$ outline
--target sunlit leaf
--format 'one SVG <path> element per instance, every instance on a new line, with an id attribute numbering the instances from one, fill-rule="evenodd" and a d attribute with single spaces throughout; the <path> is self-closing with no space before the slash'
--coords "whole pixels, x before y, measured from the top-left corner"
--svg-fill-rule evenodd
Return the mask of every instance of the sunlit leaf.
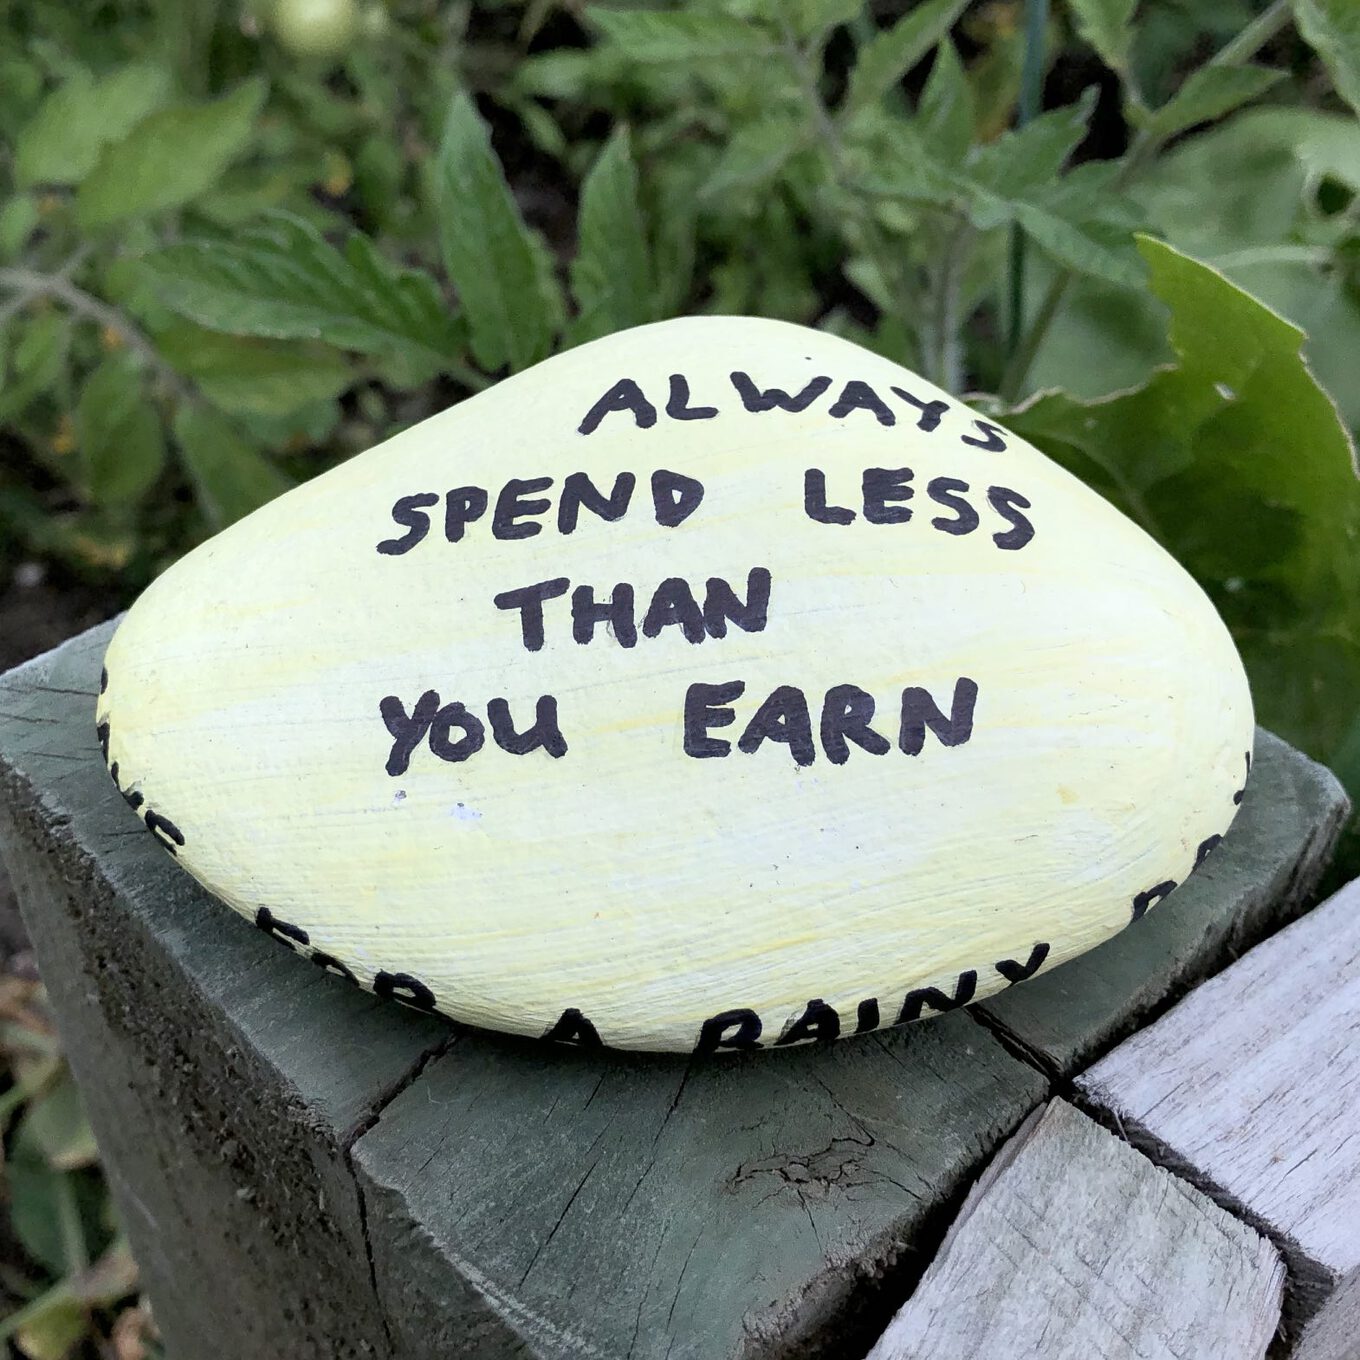
<path id="1" fill-rule="evenodd" d="M 1198 577 L 1228 621 L 1247 665 L 1261 720 L 1324 758 L 1349 719 L 1360 674 L 1360 612 L 1355 608 L 1353 583 L 1360 573 L 1360 489 L 1352 440 L 1329 394 L 1318 384 L 1302 355 L 1303 333 L 1210 267 L 1145 236 L 1139 242 L 1154 293 L 1171 309 L 1170 339 L 1177 361 L 1132 391 L 1084 402 L 1058 392 L 1044 395 L 1007 417 L 1016 430 L 1092 482 L 1153 534 Z"/>

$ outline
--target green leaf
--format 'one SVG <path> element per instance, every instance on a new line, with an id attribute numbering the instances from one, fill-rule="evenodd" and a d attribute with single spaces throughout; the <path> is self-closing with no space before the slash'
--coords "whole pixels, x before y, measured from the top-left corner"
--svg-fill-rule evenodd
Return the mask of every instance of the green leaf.
<path id="1" fill-rule="evenodd" d="M 1352 0 L 1293 0 L 1294 17 L 1301 35 L 1315 49 L 1332 78 L 1337 92 L 1360 114 L 1360 7 Z"/>
<path id="2" fill-rule="evenodd" d="M 1237 67 L 1206 65 L 1193 72 L 1172 98 L 1149 115 L 1145 130 L 1154 140 L 1163 141 L 1193 126 L 1219 118 L 1262 94 L 1284 78 L 1285 72 L 1254 66 Z"/>
<path id="3" fill-rule="evenodd" d="M 974 108 L 972 91 L 967 81 L 954 43 L 947 36 L 940 43 L 917 110 L 923 141 L 945 162 L 962 164 L 974 135 Z"/>
<path id="4" fill-rule="evenodd" d="M 1177 556 L 1207 589 L 1231 628 L 1246 662 L 1261 720 L 1322 757 L 1342 738 L 1360 679 L 1360 611 L 1352 584 L 1360 574 L 1360 490 L 1351 438 L 1329 395 L 1315 380 L 1302 354 L 1303 333 L 1210 267 L 1146 236 L 1138 244 L 1149 268 L 1152 290 L 1171 310 L 1170 339 L 1177 360 L 1134 390 L 1083 403 L 1062 393 L 1048 393 L 1007 417 L 1009 424 L 1079 475 L 1086 476 Z"/>
<path id="5" fill-rule="evenodd" d="M 469 96 L 461 93 L 452 101 L 434 171 L 434 199 L 445 266 L 459 294 L 468 325 L 472 352 L 483 369 L 520 371 L 547 355 L 554 339 L 551 300 L 544 297 L 544 278 L 535 258 L 535 249 L 491 146 L 487 130 Z"/>
<path id="6" fill-rule="evenodd" d="M 850 24 L 863 10 L 862 0 L 796 0 L 792 6 L 794 25 L 799 37 L 812 38 L 837 25 Z M 775 0 L 775 4 L 784 4 L 787 0 Z"/>
<path id="7" fill-rule="evenodd" d="M 166 303 L 181 315 L 213 330 L 274 339 L 313 339 L 373 356 L 403 354 L 433 364 L 458 356 L 465 342 L 460 328 L 430 275 L 391 264 L 363 235 L 351 235 L 343 253 L 331 246 L 313 226 L 291 215 L 275 213 L 228 241 L 178 244 L 143 256 L 142 269 Z"/>
<path id="8" fill-rule="evenodd" d="M 25 1118 L 25 1126 L 29 1137 L 54 1171 L 68 1171 L 95 1164 L 98 1159 L 98 1149 L 84 1112 L 79 1093 L 70 1071 L 64 1069 L 59 1080 L 29 1105 Z"/>
<path id="9" fill-rule="evenodd" d="M 15 143 L 15 175 L 19 184 L 78 184 L 93 169 L 104 146 L 124 138 L 136 124 L 163 104 L 170 91 L 170 77 L 163 68 L 147 63 L 133 63 L 97 80 L 80 70 L 47 96 L 31 121 L 19 133 Z"/>
<path id="10" fill-rule="evenodd" d="M 739 124 L 725 145 L 711 174 L 704 184 L 701 193 L 704 200 L 714 200 L 739 188 L 748 194 L 777 176 L 789 159 L 802 149 L 807 135 L 806 121 L 786 112 L 774 111 L 759 118 Z"/>
<path id="11" fill-rule="evenodd" d="M 1139 0 L 1067 0 L 1081 38 L 1092 46 L 1109 67 L 1122 75 L 1127 73 L 1130 45 L 1133 34 L 1131 19 Z"/>
<path id="12" fill-rule="evenodd" d="M 901 80 L 948 32 L 966 5 L 967 0 L 925 0 L 913 8 L 892 27 L 877 34 L 860 51 L 852 71 L 842 111 L 847 118 L 874 104 Z"/>
<path id="13" fill-rule="evenodd" d="M 12 260 L 21 252 L 39 223 L 40 215 L 36 198 L 31 193 L 11 196 L 0 209 L 0 261 Z"/>
<path id="14" fill-rule="evenodd" d="M 1008 131 L 995 141 L 979 149 L 968 169 L 970 176 L 989 191 L 1007 199 L 1023 195 L 1034 189 L 1047 189 L 1059 175 L 1072 152 L 1086 136 L 1097 97 L 1096 87 L 1088 87 L 1074 103 L 1042 114 L 1023 127 Z"/>
<path id="15" fill-rule="evenodd" d="M 84 1307 L 69 1297 L 48 1296 L 47 1306 L 31 1314 L 16 1331 L 14 1341 L 20 1353 L 27 1360 L 67 1360 L 89 1329 L 89 1319 Z"/>
<path id="16" fill-rule="evenodd" d="M 40 397 L 58 384 L 65 372 L 71 329 L 67 318 L 58 311 L 50 311 L 39 315 L 24 327 L 0 383 L 0 421 L 11 421 L 23 413 Z"/>
<path id="17" fill-rule="evenodd" d="M 1145 284 L 1146 274 L 1137 257 L 1128 233 L 1104 228 L 1098 224 L 1074 222 L 1052 212 L 1041 203 L 1019 200 L 1013 206 L 1014 217 L 1024 231 L 1060 263 L 1081 273 L 1113 283 L 1136 287 Z"/>
<path id="18" fill-rule="evenodd" d="M 141 373 L 135 361 L 128 355 L 118 353 L 104 360 L 85 381 L 74 414 L 75 433 L 87 489 L 94 503 L 102 507 L 117 507 L 135 503 L 147 493 L 159 477 L 165 461 L 165 444 L 159 413 L 143 394 Z"/>
<path id="19" fill-rule="evenodd" d="M 573 291 L 583 319 L 590 318 L 589 324 L 578 328 L 573 337 L 580 342 L 654 319 L 654 287 L 652 259 L 638 198 L 638 180 L 627 127 L 620 127 L 612 136 L 582 184 L 579 209 L 578 250 L 571 271 Z"/>
<path id="20" fill-rule="evenodd" d="M 722 61 L 771 55 L 778 49 L 770 34 L 753 23 L 722 15 L 634 10 L 614 10 L 593 6 L 588 11 L 590 19 L 629 59 L 644 62 L 683 62 Z"/>
<path id="21" fill-rule="evenodd" d="M 182 323 L 156 335 L 156 347 L 177 370 L 194 381 L 207 398 L 227 411 L 271 416 L 285 416 L 304 407 L 335 398 L 354 380 L 349 364 L 335 350 L 324 347 L 233 336 Z"/>
<path id="22" fill-rule="evenodd" d="M 203 407 L 186 403 L 177 413 L 173 428 L 182 461 L 195 486 L 200 504 L 211 524 L 220 529 L 240 519 L 292 487 L 294 483 L 250 445 L 220 414 Z"/>
<path id="23" fill-rule="evenodd" d="M 76 215 L 86 230 L 98 230 L 137 217 L 144 217 L 179 207 L 213 185 L 228 165 L 244 152 L 254 134 L 255 122 L 265 96 L 264 82 L 253 78 L 222 98 L 209 103 L 168 108 L 142 119 L 127 137 L 108 146 L 76 194 Z"/>

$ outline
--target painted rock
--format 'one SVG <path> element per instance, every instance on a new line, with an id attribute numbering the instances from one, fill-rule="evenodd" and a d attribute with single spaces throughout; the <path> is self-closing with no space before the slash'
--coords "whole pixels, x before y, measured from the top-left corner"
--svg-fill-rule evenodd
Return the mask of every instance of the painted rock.
<path id="1" fill-rule="evenodd" d="M 314 964 L 378 992 L 476 1025 L 583 1044 L 702 1052 L 836 1038 L 967 1004 L 1093 947 L 1159 902 L 1210 853 L 1233 819 L 1248 768 L 1254 719 L 1245 675 L 1223 623 L 1190 577 L 1140 529 L 1036 450 L 914 374 L 838 338 L 766 319 L 694 317 L 645 327 L 568 352 L 431 419 L 270 504 L 197 549 L 145 591 L 111 640 L 97 721 L 113 777 L 152 833 L 209 890 Z"/>

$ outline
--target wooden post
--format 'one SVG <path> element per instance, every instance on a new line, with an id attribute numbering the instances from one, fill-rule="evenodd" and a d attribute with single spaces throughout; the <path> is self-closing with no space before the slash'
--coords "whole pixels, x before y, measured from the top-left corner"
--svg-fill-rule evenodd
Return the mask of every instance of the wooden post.
<path id="1" fill-rule="evenodd" d="M 962 1356 L 1040 1357 L 1044 1360 L 1086 1360 L 1095 1357 L 1175 1356 L 1180 1360 L 1261 1360 L 1277 1328 L 1284 1272 L 1278 1253 L 1267 1240 L 1060 1099 L 1030 1119 L 1000 1152 L 970 1194 L 921 1284 L 869 1354 L 868 1360 L 954 1360 Z"/>
<path id="2" fill-rule="evenodd" d="M 1128 1039 L 1076 1082 L 1086 1099 L 1161 1163 L 1172 1166 L 1278 1242 L 1291 1271 L 1285 1318 L 1294 1330 L 1330 1300 L 1335 1308 L 1329 1327 L 1360 1337 L 1360 1290 L 1339 1288 L 1360 1265 L 1360 1017 L 1360 885 L 1359 880 L 1198 988 L 1152 1026 Z"/>
<path id="3" fill-rule="evenodd" d="M 1047 1094 L 1048 1081 L 967 1011 L 819 1049 L 800 1049 L 713 1061 L 586 1054 L 466 1032 L 360 993 L 289 952 L 210 898 L 156 845 L 106 776 L 92 722 L 106 625 L 0 679 L 0 839 L 109 1169 L 114 1192 L 176 1360 L 503 1357 L 797 1357 L 868 1350 L 927 1263 L 966 1187 L 1000 1143 Z M 1302 779 L 1311 800 L 1263 819 L 1251 854 L 1273 874 L 1311 878 L 1343 805 L 1302 758 L 1277 745 L 1256 796 L 1286 805 Z M 1106 988 L 1104 972 L 1082 981 L 1081 960 L 1063 970 L 1071 987 Z M 1193 965 L 1211 968 L 1231 927 Z"/>

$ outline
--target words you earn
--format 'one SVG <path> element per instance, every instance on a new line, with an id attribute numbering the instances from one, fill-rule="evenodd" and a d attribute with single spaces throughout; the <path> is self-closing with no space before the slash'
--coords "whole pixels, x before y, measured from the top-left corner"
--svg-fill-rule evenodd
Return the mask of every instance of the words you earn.
<path id="1" fill-rule="evenodd" d="M 723 578 L 711 577 L 700 591 L 683 578 L 668 578 L 653 588 L 643 609 L 634 584 L 620 581 L 601 597 L 594 586 L 557 577 L 498 592 L 494 607 L 518 614 L 522 645 L 540 651 L 546 639 L 545 606 L 571 594 L 560 617 L 577 645 L 590 645 L 600 631 L 625 649 L 674 627 L 692 644 L 726 637 L 729 625 L 751 633 L 765 630 L 773 585 L 768 568 L 752 567 L 742 594 Z M 558 487 L 553 477 L 509 478 L 498 489 L 474 485 L 404 495 L 390 508 L 393 522 L 406 532 L 377 542 L 379 555 L 401 557 L 428 540 L 435 525 L 430 512 L 443 503 L 442 538 L 459 545 L 479 530 L 500 541 L 526 540 L 554 527 L 561 536 L 574 534 L 584 513 L 614 523 L 636 509 L 637 476 L 622 470 L 604 487 L 582 471 L 567 475 Z M 395 694 L 382 698 L 379 710 L 392 741 L 386 772 L 401 776 L 423 742 L 438 759 L 461 763 L 485 747 L 489 730 L 494 745 L 513 755 L 542 750 L 557 759 L 567 753 L 554 695 L 539 696 L 531 727 L 517 722 L 505 699 L 490 700 L 485 722 L 462 702 L 445 703 L 429 688 L 409 703 Z M 752 755 L 768 741 L 784 745 L 799 766 L 815 760 L 817 738 L 831 763 L 845 763 L 851 743 L 870 754 L 885 755 L 894 743 L 873 726 L 875 698 L 853 684 L 827 689 L 817 719 L 804 693 L 792 685 L 779 686 L 745 722 L 736 749 Z M 923 484 L 933 530 L 956 537 L 986 531 L 999 551 L 1020 551 L 1035 537 L 1027 496 L 998 483 L 976 491 L 965 479 L 937 475 Z M 829 526 L 906 524 L 914 518 L 915 474 L 910 467 L 864 467 L 852 498 L 829 486 L 825 470 L 813 467 L 803 472 L 803 512 L 809 520 Z M 896 747 L 909 756 L 920 752 L 926 730 L 951 747 L 970 740 L 977 685 L 959 676 L 943 706 L 924 688 L 907 688 L 898 701 Z M 698 759 L 727 756 L 733 743 L 709 736 L 709 729 L 737 721 L 730 704 L 744 693 L 743 681 L 689 686 L 683 706 L 684 752 Z M 705 488 L 699 478 L 658 468 L 650 476 L 649 510 L 659 527 L 673 530 L 692 518 L 704 502 Z M 579 435 L 593 434 L 611 413 L 647 430 L 658 422 L 658 411 L 632 379 L 620 379 L 592 406 L 578 426 Z M 803 410 L 833 389 L 830 378 L 814 378 L 796 393 L 757 387 L 745 373 L 733 372 L 730 379 L 747 415 Z M 899 416 L 867 382 L 843 383 L 827 414 L 839 420 L 866 413 L 882 426 L 896 425 Z M 672 374 L 664 412 L 669 420 L 710 419 L 719 409 L 692 403 L 686 378 Z M 922 400 L 895 386 L 889 389 L 922 433 L 939 431 L 948 403 Z M 991 453 L 1005 451 L 1005 432 L 991 423 L 973 418 L 960 442 Z"/>

